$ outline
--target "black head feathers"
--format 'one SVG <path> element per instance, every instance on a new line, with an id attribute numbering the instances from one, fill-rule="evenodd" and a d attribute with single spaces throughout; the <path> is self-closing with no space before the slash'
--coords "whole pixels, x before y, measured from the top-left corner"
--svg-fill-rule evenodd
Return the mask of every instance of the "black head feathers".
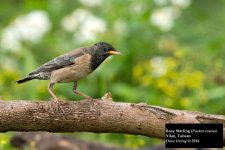
<path id="1" fill-rule="evenodd" d="M 115 50 L 115 49 L 111 44 L 104 42 L 99 42 L 95 44 L 93 44 L 99 48 L 97 49 L 104 49 L 105 51 L 108 50 Z"/>
<path id="2" fill-rule="evenodd" d="M 112 45 L 105 42 L 99 42 L 95 44 L 94 43 L 94 47 L 95 47 L 93 51 L 91 51 L 92 58 L 91 59 L 91 63 L 92 61 L 91 66 L 92 70 L 95 70 L 105 59 L 111 55 L 121 54 L 120 52 L 115 49 Z"/>

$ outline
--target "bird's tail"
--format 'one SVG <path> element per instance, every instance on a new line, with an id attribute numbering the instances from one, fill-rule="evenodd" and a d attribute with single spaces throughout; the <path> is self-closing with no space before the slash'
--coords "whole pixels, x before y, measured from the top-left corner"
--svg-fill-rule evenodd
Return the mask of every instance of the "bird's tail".
<path id="1" fill-rule="evenodd" d="M 35 76 L 31 75 L 28 76 L 22 79 L 15 81 L 19 84 L 32 80 L 35 79 Z"/>

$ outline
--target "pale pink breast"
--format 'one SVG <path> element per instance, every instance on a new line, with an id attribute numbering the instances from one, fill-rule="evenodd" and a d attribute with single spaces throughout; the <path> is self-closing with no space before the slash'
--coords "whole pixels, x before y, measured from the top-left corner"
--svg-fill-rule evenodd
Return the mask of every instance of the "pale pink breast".
<path id="1" fill-rule="evenodd" d="M 75 64 L 70 66 L 53 71 L 50 78 L 51 82 L 56 82 L 54 83 L 61 82 L 72 82 L 77 81 L 91 73 L 90 64 L 90 60 L 91 56 L 89 54 L 85 54 L 85 55 L 79 57 L 75 59 Z"/>

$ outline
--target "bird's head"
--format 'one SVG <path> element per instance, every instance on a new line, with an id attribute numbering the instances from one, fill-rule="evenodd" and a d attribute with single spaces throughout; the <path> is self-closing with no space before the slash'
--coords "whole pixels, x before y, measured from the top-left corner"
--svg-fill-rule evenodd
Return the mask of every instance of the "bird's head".
<path id="1" fill-rule="evenodd" d="M 99 42 L 95 44 L 94 44 L 93 48 L 94 47 L 91 51 L 91 55 L 93 56 L 92 59 L 92 63 L 94 67 L 93 67 L 94 69 L 98 67 L 106 58 L 112 55 L 122 55 L 122 53 L 115 49 L 112 45 L 105 42 Z"/>
<path id="2" fill-rule="evenodd" d="M 108 56 L 113 55 L 121 55 L 121 52 L 117 51 L 112 45 L 105 42 L 98 42 L 100 43 L 96 43 L 95 46 L 96 46 L 95 50 L 96 50 L 95 52 L 98 56 L 102 56 L 107 58 Z"/>

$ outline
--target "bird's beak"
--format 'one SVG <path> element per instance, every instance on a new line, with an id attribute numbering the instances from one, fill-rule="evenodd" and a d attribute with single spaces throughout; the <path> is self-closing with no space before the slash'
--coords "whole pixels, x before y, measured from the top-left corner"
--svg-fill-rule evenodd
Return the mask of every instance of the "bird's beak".
<path id="1" fill-rule="evenodd" d="M 121 55 L 123 54 L 119 51 L 113 50 L 111 50 L 107 52 L 107 54 L 114 55 Z"/>

